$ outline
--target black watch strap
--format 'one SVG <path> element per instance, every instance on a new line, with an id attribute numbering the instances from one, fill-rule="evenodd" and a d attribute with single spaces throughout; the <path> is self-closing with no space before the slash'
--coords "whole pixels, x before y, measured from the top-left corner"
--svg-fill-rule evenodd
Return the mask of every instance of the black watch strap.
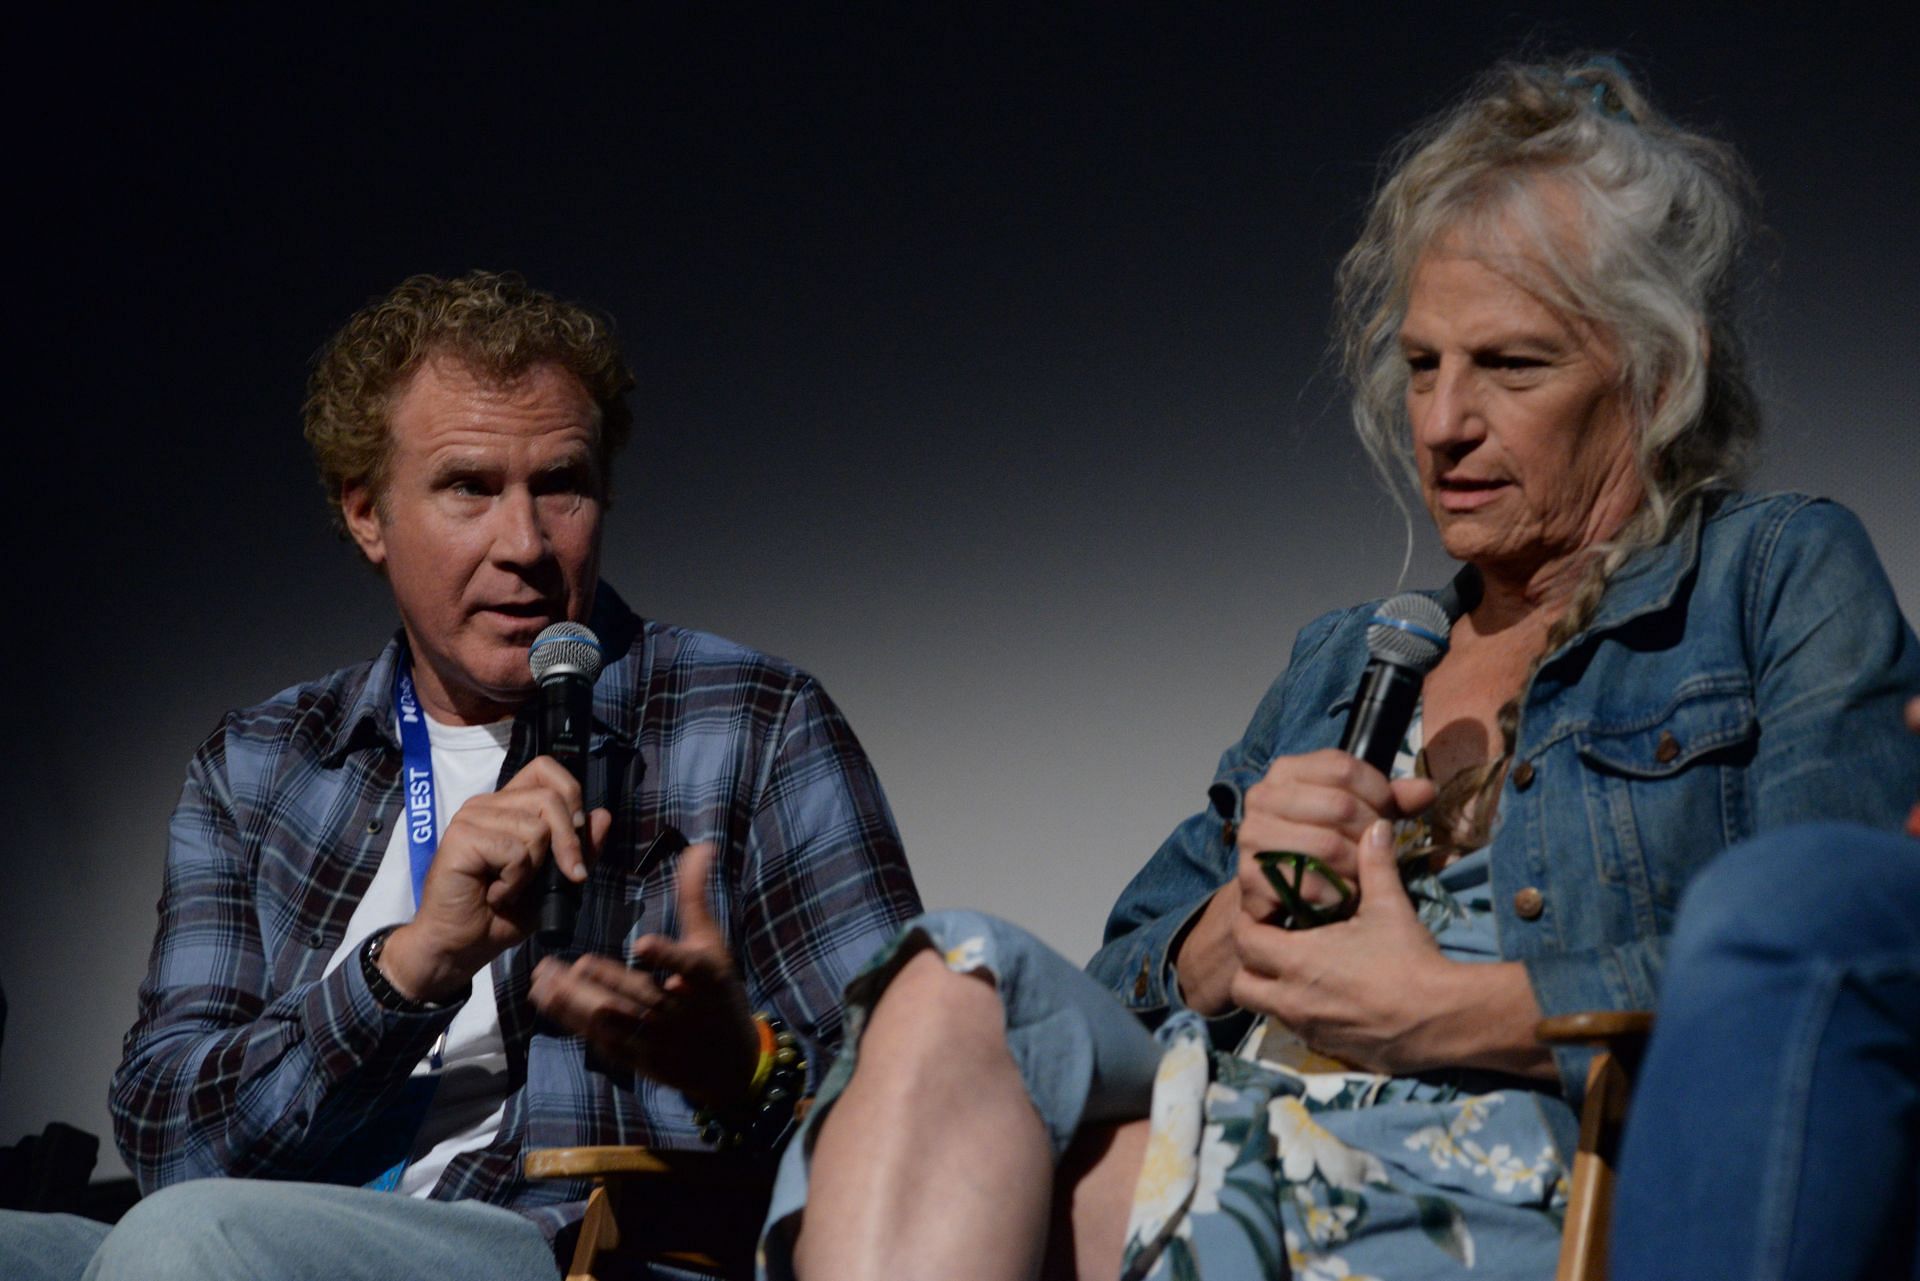
<path id="1" fill-rule="evenodd" d="M 414 999 L 403 994 L 378 967 L 378 958 L 388 938 L 399 925 L 389 925 L 376 931 L 366 939 L 358 949 L 359 961 L 364 980 L 377 1003 L 391 1012 L 412 1014 L 431 1013 L 448 1008 L 454 1002 L 433 1002 Z"/>

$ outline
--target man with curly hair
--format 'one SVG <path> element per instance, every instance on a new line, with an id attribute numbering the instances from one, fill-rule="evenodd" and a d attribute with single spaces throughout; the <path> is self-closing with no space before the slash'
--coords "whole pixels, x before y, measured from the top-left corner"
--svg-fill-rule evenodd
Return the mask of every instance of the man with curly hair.
<path id="1" fill-rule="evenodd" d="M 780 1142 L 792 1107 L 767 1090 L 769 1047 L 787 1028 L 816 1071 L 830 1061 L 841 1032 L 840 990 L 862 960 L 919 907 L 881 787 L 851 730 L 816 682 L 790 665 L 707 635 L 638 618 L 599 576 L 611 460 L 628 433 L 631 378 L 606 320 L 501 273 L 477 272 L 452 280 L 416 275 L 354 316 L 318 356 L 305 405 L 306 430 L 337 525 L 391 587 L 401 627 L 379 656 L 228 715 L 195 754 L 171 829 L 158 935 L 111 1096 L 118 1145 L 148 1196 L 114 1229 L 62 1216 L 0 1215 L 0 1272 L 29 1277 L 552 1277 L 586 1189 L 526 1179 L 520 1157 L 531 1147 Z M 562 621 L 590 624 L 602 650 L 585 782 L 534 749 L 529 645 L 544 628 Z M 534 939 L 540 881 L 549 861 L 582 892 L 572 939 L 549 949 Z"/>

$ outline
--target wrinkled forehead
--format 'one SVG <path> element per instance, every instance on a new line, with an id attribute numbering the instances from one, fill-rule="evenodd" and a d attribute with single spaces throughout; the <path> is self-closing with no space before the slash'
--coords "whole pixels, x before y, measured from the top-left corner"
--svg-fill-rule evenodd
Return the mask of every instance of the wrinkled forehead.
<path id="1" fill-rule="evenodd" d="M 375 483 L 376 495 L 383 500 L 390 480 L 399 472 L 426 469 L 422 474 L 445 474 L 471 465 L 514 465 L 544 470 L 585 466 L 599 485 L 606 478 L 600 412 L 577 376 L 556 362 L 539 363 L 513 375 L 496 375 L 467 361 L 443 357 L 422 362 L 388 404 L 383 462 Z"/>

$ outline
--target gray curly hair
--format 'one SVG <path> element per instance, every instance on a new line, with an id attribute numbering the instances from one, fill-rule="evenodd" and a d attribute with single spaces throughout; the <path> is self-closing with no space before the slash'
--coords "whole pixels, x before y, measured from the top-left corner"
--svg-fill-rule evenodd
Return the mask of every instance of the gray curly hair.
<path id="1" fill-rule="evenodd" d="M 1361 235 L 1341 264 L 1338 279 L 1338 347 L 1353 395 L 1353 423 L 1376 468 L 1398 499 L 1415 483 L 1405 400 L 1408 370 L 1397 344 L 1415 263 L 1438 236 L 1457 235 L 1524 281 L 1547 305 L 1594 327 L 1617 346 L 1627 407 L 1638 428 L 1637 461 L 1645 496 L 1641 510 L 1606 550 L 1608 570 L 1634 550 L 1664 541 L 1701 491 L 1737 480 L 1750 461 L 1760 428 L 1757 400 L 1744 374 L 1742 345 L 1734 321 L 1737 271 L 1750 220 L 1752 185 L 1732 148 L 1661 117 L 1615 58 L 1591 55 L 1543 65 L 1501 64 L 1480 79 L 1461 102 L 1412 132 L 1391 154 Z M 1569 195 L 1578 220 L 1570 236 L 1564 220 Z"/>

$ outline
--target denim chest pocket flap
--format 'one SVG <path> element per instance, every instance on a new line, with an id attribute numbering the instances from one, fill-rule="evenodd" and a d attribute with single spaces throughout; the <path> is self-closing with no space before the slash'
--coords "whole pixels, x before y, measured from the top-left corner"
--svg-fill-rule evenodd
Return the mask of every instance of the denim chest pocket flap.
<path id="1" fill-rule="evenodd" d="M 1647 898 L 1633 896 L 1642 930 L 1660 928 L 1659 918 L 1645 915 L 1657 902 L 1670 910 L 1694 872 L 1712 853 L 1740 835 L 1747 825 L 1743 765 L 1759 732 L 1751 692 L 1743 677 L 1738 684 L 1684 687 L 1676 697 L 1648 715 L 1595 720 L 1576 732 L 1573 739 L 1586 771 L 1584 791 L 1587 826 L 1597 873 L 1602 884 L 1642 886 Z"/>
<path id="2" fill-rule="evenodd" d="M 1579 755 L 1591 767 L 1632 778 L 1656 779 L 1680 774 L 1706 757 L 1746 743 L 1757 736 L 1758 725 L 1751 690 L 1745 679 L 1684 688 L 1665 706 L 1645 716 L 1590 721 L 1573 735 Z"/>

